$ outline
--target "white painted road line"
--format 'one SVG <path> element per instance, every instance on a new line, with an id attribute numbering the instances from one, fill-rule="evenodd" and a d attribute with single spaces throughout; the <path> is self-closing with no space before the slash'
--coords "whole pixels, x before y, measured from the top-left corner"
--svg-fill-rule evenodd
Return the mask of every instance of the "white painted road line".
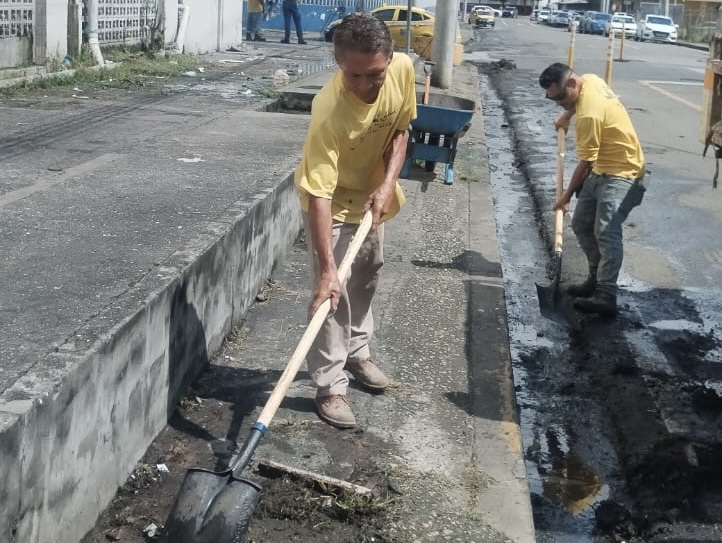
<path id="1" fill-rule="evenodd" d="M 639 83 L 667 97 L 685 105 L 697 111 L 701 111 L 701 106 L 660 87 L 659 85 L 671 85 L 694 86 L 702 87 L 702 82 L 690 82 L 668 81 L 650 81 L 640 80 Z"/>

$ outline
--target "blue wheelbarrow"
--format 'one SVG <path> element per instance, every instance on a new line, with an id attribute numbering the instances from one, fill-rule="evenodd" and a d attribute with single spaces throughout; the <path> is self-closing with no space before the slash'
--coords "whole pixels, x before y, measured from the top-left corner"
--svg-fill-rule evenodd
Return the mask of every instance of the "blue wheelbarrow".
<path id="1" fill-rule="evenodd" d="M 422 103 L 423 93 L 418 96 L 417 117 L 411 123 L 409 131 L 409 142 L 407 152 L 407 156 L 402 169 L 401 176 L 406 178 L 412 164 L 417 160 L 425 160 L 425 170 L 429 172 L 433 171 L 437 163 L 445 163 L 445 184 L 452 184 L 454 176 L 453 165 L 457 150 L 458 139 L 464 135 L 471 125 L 471 119 L 476 108 L 476 102 L 463 98 L 438 94 L 430 94 L 427 105 Z"/>

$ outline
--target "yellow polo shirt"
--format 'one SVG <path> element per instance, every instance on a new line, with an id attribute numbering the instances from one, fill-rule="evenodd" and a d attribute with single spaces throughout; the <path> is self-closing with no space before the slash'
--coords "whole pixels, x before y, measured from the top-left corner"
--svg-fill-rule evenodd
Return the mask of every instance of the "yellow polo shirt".
<path id="1" fill-rule="evenodd" d="M 411 120 L 416 117 L 416 93 L 414 68 L 410 58 L 402 53 L 394 53 L 383 85 L 375 102 L 368 105 L 346 89 L 340 69 L 313 99 L 310 125 L 305 140 L 302 160 L 295 172 L 294 181 L 299 192 L 302 210 L 308 211 L 309 195 L 332 200 L 333 220 L 358 224 L 362 218 L 362 209 L 369 196 L 383 181 L 385 173 L 384 153 L 396 131 L 408 129 Z M 397 182 L 390 211 L 381 218 L 386 221 L 397 213 L 405 201 L 402 189 Z"/>
<path id="2" fill-rule="evenodd" d="M 636 132 L 626 110 L 618 98 L 602 79 L 593 74 L 584 74 L 583 83 L 576 106 L 576 118 L 575 122 L 577 153 L 580 160 L 593 162 L 593 173 L 613 175 L 635 180 L 643 173 L 645 160 Z"/>

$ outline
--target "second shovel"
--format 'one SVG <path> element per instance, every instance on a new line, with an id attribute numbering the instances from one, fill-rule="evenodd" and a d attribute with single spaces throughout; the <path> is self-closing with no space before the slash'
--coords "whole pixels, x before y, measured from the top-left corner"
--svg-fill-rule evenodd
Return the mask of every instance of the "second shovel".
<path id="1" fill-rule="evenodd" d="M 558 208 L 555 212 L 554 245 L 552 259 L 552 283 L 546 286 L 536 284 L 541 314 L 545 317 L 576 329 L 580 327 L 577 313 L 573 305 L 573 300 L 570 296 L 559 289 L 559 284 L 562 266 L 563 232 L 563 211 Z M 565 133 L 563 129 L 559 129 L 557 133 L 558 142 L 556 172 L 555 202 L 563 195 L 564 175 Z"/>

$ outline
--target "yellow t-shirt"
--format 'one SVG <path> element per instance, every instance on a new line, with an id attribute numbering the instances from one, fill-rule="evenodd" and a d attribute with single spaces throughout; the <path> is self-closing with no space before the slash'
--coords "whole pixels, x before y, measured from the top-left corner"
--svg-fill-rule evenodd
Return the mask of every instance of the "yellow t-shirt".
<path id="1" fill-rule="evenodd" d="M 310 126 L 305 141 L 302 160 L 295 172 L 294 182 L 299 191 L 302 210 L 307 211 L 309 195 L 332 200 L 332 214 L 335 221 L 359 224 L 362 218 L 362 209 L 370 194 L 382 183 L 385 173 L 384 153 L 396 131 L 408 129 L 411 120 L 416 117 L 416 99 L 415 72 L 410 58 L 402 53 L 394 53 L 383 85 L 374 104 L 366 104 L 345 88 L 341 70 L 319 91 L 313 101 Z M 386 220 L 394 216 L 405 202 L 403 191 L 397 182 L 389 212 L 381 218 Z"/>
<path id="2" fill-rule="evenodd" d="M 263 11 L 263 5 L 261 0 L 248 0 L 248 12 L 251 13 L 258 13 Z"/>
<path id="3" fill-rule="evenodd" d="M 580 160 L 593 162 L 593 173 L 613 175 L 635 180 L 643 173 L 645 160 L 637 135 L 626 110 L 618 98 L 602 79 L 593 74 L 584 74 L 583 83 L 576 106 L 575 119 L 577 154 Z"/>

